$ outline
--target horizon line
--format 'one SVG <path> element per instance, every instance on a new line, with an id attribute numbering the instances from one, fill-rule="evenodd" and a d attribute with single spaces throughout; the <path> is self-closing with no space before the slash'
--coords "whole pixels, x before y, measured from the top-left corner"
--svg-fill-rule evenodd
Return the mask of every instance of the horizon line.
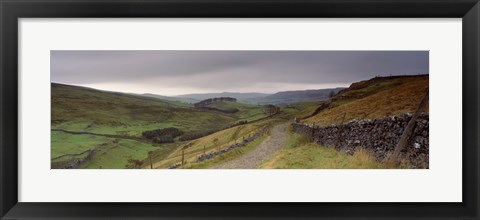
<path id="1" fill-rule="evenodd" d="M 270 95 L 275 94 L 280 92 L 293 91 L 300 91 L 317 90 L 330 89 L 347 88 L 355 82 L 345 84 L 345 86 L 341 86 L 313 89 L 312 88 L 306 89 L 282 90 L 271 93 L 259 92 L 250 91 L 252 92 L 237 92 L 231 91 L 211 92 L 191 93 L 187 93 L 172 95 L 164 95 L 152 92 L 144 92 L 142 93 L 134 92 L 118 91 L 114 90 L 102 89 L 97 87 L 81 85 L 71 84 L 56 82 L 51 81 L 50 83 L 58 84 L 63 85 L 79 87 L 101 91 L 107 92 L 120 93 L 128 94 L 143 95 L 149 94 L 154 95 L 168 97 L 176 97 L 188 95 L 202 95 L 206 94 L 225 93 L 232 93 L 243 94 L 254 93 Z M 420 74 L 408 75 L 379 75 L 368 79 L 357 81 L 356 82 L 364 81 L 369 80 L 380 77 L 406 77 L 425 76 L 429 76 L 429 73 L 418 73 Z"/>
<path id="2" fill-rule="evenodd" d="M 106 92 L 119 93 L 129 94 L 142 95 L 155 95 L 173 98 L 174 97 L 189 95 L 203 95 L 210 94 L 229 93 L 244 94 L 255 93 L 259 94 L 272 95 L 281 92 L 303 91 L 316 90 L 337 89 L 342 88 L 349 88 L 347 87 L 333 87 L 317 89 L 308 89 L 300 90 L 302 89 L 294 90 L 285 90 L 277 91 L 272 93 L 256 92 L 239 92 L 227 91 L 217 92 L 195 93 L 189 93 L 174 95 L 165 95 L 154 93 L 140 93 L 128 92 L 120 91 L 108 90 L 92 87 L 81 85 L 70 84 L 55 82 L 49 82 L 52 84 L 65 85 L 67 86 L 78 87 L 95 90 Z"/>

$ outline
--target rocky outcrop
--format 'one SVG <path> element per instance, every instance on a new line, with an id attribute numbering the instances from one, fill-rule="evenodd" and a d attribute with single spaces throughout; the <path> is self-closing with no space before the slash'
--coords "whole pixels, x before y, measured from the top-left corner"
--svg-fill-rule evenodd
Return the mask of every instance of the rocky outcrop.
<path id="1" fill-rule="evenodd" d="M 384 160 L 393 151 L 410 119 L 412 114 L 408 113 L 396 116 L 391 116 L 379 119 L 353 120 L 342 125 L 318 126 L 310 124 L 300 124 L 296 123 L 292 124 L 294 131 L 312 137 L 315 142 L 327 147 L 334 147 L 338 150 L 343 151 L 349 154 L 353 154 L 358 148 L 364 148 L 373 153 L 376 158 L 380 161 Z M 428 113 L 422 113 L 417 120 L 415 126 L 413 133 L 409 139 L 407 147 L 402 152 L 401 158 L 404 158 L 411 168 L 428 168 L 429 164 L 429 117 Z"/>

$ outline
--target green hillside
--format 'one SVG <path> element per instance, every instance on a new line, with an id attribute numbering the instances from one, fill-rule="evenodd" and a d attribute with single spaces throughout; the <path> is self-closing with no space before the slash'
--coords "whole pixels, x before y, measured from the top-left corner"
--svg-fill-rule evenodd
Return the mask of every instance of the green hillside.
<path id="1" fill-rule="evenodd" d="M 89 154 L 85 153 L 84 154 L 71 156 L 71 154 L 78 154 L 90 150 L 95 150 L 95 152 L 89 160 L 85 160 L 78 168 L 91 168 L 96 169 L 100 168 L 107 169 L 119 169 L 124 168 L 129 164 L 129 160 L 142 160 L 147 157 L 149 152 L 155 152 L 160 158 L 169 154 L 177 146 L 174 144 L 165 144 L 159 145 L 152 143 L 127 139 L 122 139 L 110 138 L 102 136 L 83 134 L 70 134 L 58 131 L 52 131 L 51 155 L 52 159 L 51 164 L 53 168 L 63 168 L 67 165 L 72 163 L 72 161 L 86 158 Z"/>
<path id="2" fill-rule="evenodd" d="M 78 159 L 85 155 L 62 157 L 62 155 L 69 155 L 78 154 L 90 149 L 96 150 L 92 160 L 82 163 L 82 167 L 91 168 L 124 168 L 129 159 L 145 159 L 150 151 L 160 158 L 175 149 L 181 142 L 177 140 L 170 144 L 155 144 L 150 140 L 142 139 L 142 132 L 171 127 L 179 129 L 185 134 L 198 133 L 213 130 L 220 130 L 233 125 L 240 120 L 252 120 L 264 117 L 260 106 L 232 103 L 227 104 L 239 109 L 237 113 L 231 114 L 195 108 L 190 104 L 136 95 L 98 90 L 82 87 L 51 83 L 51 114 L 52 142 L 51 157 L 56 159 L 52 164 L 65 160 Z"/>
<path id="3" fill-rule="evenodd" d="M 52 128 L 76 131 L 85 131 L 104 134 L 115 134 L 139 136 L 143 131 L 169 127 L 175 127 L 185 132 L 196 131 L 202 130 L 207 128 L 210 129 L 220 128 L 233 123 L 240 119 L 258 118 L 262 108 L 258 106 L 237 103 L 240 111 L 234 114 L 224 114 L 201 109 L 197 109 L 188 104 L 172 101 L 168 101 L 152 98 L 121 93 L 108 92 L 81 87 L 57 84 L 52 84 Z"/>
<path id="4" fill-rule="evenodd" d="M 227 101 L 224 101 L 220 102 L 216 102 L 209 105 L 208 106 L 208 107 L 221 110 L 222 111 L 227 111 L 235 109 L 238 110 L 234 115 L 237 119 L 242 120 L 248 119 L 249 120 L 253 120 L 265 117 L 266 116 L 263 111 L 261 106 L 256 105 L 252 105 L 238 102 Z"/>
<path id="5" fill-rule="evenodd" d="M 336 93 L 345 88 L 333 88 L 331 89 L 305 90 L 293 91 L 285 91 L 266 96 L 256 100 L 257 103 L 262 104 L 288 105 L 289 104 L 301 102 L 305 102 L 322 101 L 328 99 L 331 93 Z"/>
<path id="6" fill-rule="evenodd" d="M 277 129 L 294 121 L 322 126 L 341 123 L 351 120 L 379 118 L 414 111 L 430 86 L 428 75 L 408 76 L 378 77 L 355 83 L 324 101 L 307 101 L 291 103 L 275 107 L 279 110 L 267 117 L 265 106 L 242 103 L 231 97 L 223 97 L 200 101 L 202 105 L 162 99 L 161 96 L 149 97 L 141 95 L 102 91 L 89 88 L 51 83 L 51 168 L 90 168 L 95 169 L 152 168 L 165 168 L 174 167 L 183 162 L 182 168 L 214 168 L 228 162 L 233 162 L 244 165 L 249 163 L 245 158 L 255 158 L 262 161 L 260 168 L 392 168 L 379 163 L 367 151 L 355 152 L 353 156 L 313 143 L 310 139 L 286 129 Z M 257 158 L 265 149 L 277 149 L 271 146 L 280 146 L 280 150 L 264 158 Z M 208 160 L 198 160 L 209 155 Z M 278 137 L 286 137 L 285 141 Z M 244 143 L 240 148 L 237 144 Z M 224 149 L 230 149 L 220 154 Z"/>

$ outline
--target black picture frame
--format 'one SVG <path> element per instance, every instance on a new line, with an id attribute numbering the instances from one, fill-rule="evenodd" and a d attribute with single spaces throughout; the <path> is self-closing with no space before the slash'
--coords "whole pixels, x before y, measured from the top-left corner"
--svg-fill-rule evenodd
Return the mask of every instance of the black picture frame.
<path id="1" fill-rule="evenodd" d="M 1 55 L 0 64 L 1 68 L 0 113 L 1 130 L 0 135 L 0 176 L 1 180 L 0 197 L 0 219 L 101 219 L 105 218 L 118 219 L 189 219 L 193 218 L 214 219 L 278 219 L 417 219 L 479 219 L 479 152 L 478 148 L 479 102 L 480 5 L 477 0 L 255 0 L 120 0 L 116 1 L 102 0 L 98 1 L 86 0 L 0 0 L 1 24 Z M 459 203 L 28 203 L 18 202 L 18 139 L 18 18 L 45 18 L 65 17 L 87 18 L 150 17 L 212 17 L 216 18 L 237 17 L 268 17 L 272 18 L 291 17 L 360 17 L 383 18 L 399 17 L 418 18 L 438 18 L 451 17 L 462 18 L 463 50 L 462 96 L 463 106 L 463 202 Z"/>

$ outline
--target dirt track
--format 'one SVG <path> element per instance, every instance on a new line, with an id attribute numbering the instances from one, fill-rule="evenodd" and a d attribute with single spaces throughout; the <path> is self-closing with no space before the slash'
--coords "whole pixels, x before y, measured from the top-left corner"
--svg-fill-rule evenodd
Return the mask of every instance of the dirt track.
<path id="1" fill-rule="evenodd" d="M 219 169 L 254 169 L 261 164 L 264 160 L 269 158 L 285 144 L 287 133 L 286 135 L 286 130 L 288 123 L 278 125 L 272 128 L 270 135 L 257 147 L 253 150 L 233 160 L 224 163 L 212 168 Z"/>

